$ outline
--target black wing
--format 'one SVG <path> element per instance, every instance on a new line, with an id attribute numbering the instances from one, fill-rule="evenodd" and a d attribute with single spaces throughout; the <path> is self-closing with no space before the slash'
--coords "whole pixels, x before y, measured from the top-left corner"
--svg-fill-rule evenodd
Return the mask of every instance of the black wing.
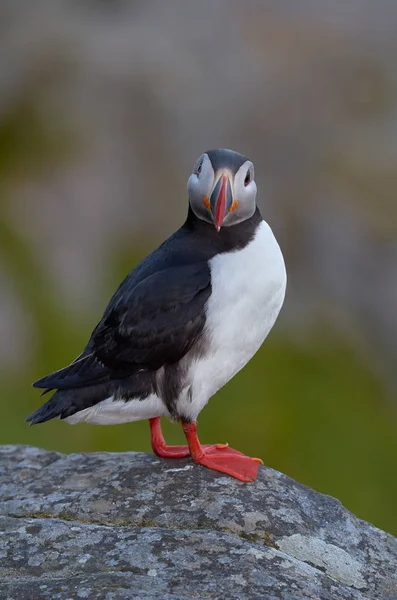
<path id="1" fill-rule="evenodd" d="M 84 386 L 130 375 L 140 370 L 156 370 L 164 365 L 176 362 L 182 358 L 200 337 L 205 324 L 205 304 L 211 293 L 211 284 L 210 271 L 207 261 L 192 264 L 170 267 L 151 274 L 133 286 L 130 282 L 119 289 L 117 295 L 108 307 L 102 319 L 95 329 L 84 353 L 71 365 L 36 382 L 34 387 L 65 389 Z"/>

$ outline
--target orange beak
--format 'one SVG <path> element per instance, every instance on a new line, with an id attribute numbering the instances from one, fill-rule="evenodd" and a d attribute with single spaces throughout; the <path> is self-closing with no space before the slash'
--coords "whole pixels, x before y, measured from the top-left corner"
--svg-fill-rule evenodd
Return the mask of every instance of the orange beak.
<path id="1" fill-rule="evenodd" d="M 213 221 L 215 227 L 218 233 L 222 226 L 223 221 L 226 215 L 229 211 L 233 203 L 232 190 L 229 177 L 226 175 L 222 175 L 215 186 L 211 195 L 210 202 L 211 210 L 213 217 Z"/>

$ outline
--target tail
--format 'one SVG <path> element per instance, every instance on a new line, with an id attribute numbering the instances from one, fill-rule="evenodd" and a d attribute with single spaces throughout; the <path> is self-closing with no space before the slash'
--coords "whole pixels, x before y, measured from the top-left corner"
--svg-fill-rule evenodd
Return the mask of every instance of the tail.
<path id="1" fill-rule="evenodd" d="M 112 382 L 65 390 L 57 390 L 50 399 L 34 412 L 25 419 L 32 425 L 45 422 L 54 418 L 64 419 L 84 409 L 94 405 L 112 395 L 116 387 L 117 383 Z"/>
<path id="2" fill-rule="evenodd" d="M 55 389 L 57 390 L 51 398 L 37 410 L 27 417 L 26 421 L 32 425 L 38 423 L 44 422 L 57 417 L 63 419 L 106 398 L 106 394 L 109 387 L 109 371 L 91 354 L 83 355 L 66 367 L 50 374 L 33 383 L 33 387 L 44 389 L 42 395 Z"/>
<path id="3" fill-rule="evenodd" d="M 67 408 L 67 402 L 66 402 L 68 394 L 63 391 L 56 391 L 55 393 L 48 401 L 26 418 L 26 422 L 28 422 L 32 425 L 39 423 L 45 422 L 53 418 L 57 417 L 61 417 Z M 45 391 L 51 391 L 50 389 Z"/>

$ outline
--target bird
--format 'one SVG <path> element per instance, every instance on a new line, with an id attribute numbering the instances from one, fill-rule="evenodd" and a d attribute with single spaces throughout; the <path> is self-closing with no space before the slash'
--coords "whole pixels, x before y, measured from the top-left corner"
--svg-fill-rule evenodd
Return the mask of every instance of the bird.
<path id="1" fill-rule="evenodd" d="M 141 420 L 149 420 L 152 450 L 161 458 L 190 458 L 196 463 L 246 482 L 256 481 L 261 460 L 247 456 L 225 444 L 201 444 L 197 432 L 197 417 L 212 396 L 246 365 L 260 347 L 272 328 L 284 302 L 287 277 L 283 255 L 270 226 L 262 217 L 256 201 L 257 193 L 253 163 L 240 153 L 226 149 L 213 149 L 202 154 L 196 162 L 187 183 L 188 199 L 188 215 L 182 226 L 129 273 L 115 292 L 83 351 L 71 364 L 37 380 L 32 385 L 47 392 L 55 391 L 48 401 L 26 419 L 31 425 L 57 418 L 70 423 L 116 424 Z M 167 446 L 161 427 L 162 416 L 181 424 L 187 441 L 187 446 Z"/>

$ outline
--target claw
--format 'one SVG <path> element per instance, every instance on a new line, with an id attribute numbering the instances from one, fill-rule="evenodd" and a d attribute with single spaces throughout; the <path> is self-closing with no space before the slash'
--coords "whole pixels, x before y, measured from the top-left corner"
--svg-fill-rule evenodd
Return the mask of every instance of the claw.
<path id="1" fill-rule="evenodd" d="M 227 443 L 224 444 L 220 443 L 215 445 L 215 448 L 221 450 L 221 449 L 225 449 L 229 447 L 229 444 Z"/>
<path id="2" fill-rule="evenodd" d="M 264 461 L 260 458 L 252 458 L 253 461 L 258 463 L 259 464 L 264 465 Z"/>

